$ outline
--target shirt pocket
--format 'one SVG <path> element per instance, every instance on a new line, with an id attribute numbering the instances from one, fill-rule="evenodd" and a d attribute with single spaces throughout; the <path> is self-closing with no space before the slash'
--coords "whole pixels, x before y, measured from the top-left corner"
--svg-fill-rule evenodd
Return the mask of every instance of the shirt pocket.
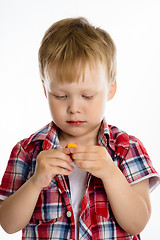
<path id="1" fill-rule="evenodd" d="M 37 224 L 42 222 L 45 223 L 53 223 L 55 222 L 65 214 L 65 206 L 62 195 L 59 191 L 58 188 L 59 187 L 53 186 L 45 190 L 42 190 L 39 197 L 35 208 L 31 219 L 30 223 L 37 223 Z"/>

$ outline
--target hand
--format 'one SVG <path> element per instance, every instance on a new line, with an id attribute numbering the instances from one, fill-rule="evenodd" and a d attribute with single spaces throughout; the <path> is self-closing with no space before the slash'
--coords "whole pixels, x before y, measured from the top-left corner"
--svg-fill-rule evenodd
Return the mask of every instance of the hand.
<path id="1" fill-rule="evenodd" d="M 79 147 L 71 148 L 70 150 L 73 159 L 76 166 L 79 167 L 79 168 L 89 172 L 93 175 L 97 177 L 102 179 L 106 177 L 111 172 L 110 170 L 115 168 L 115 164 L 114 164 L 112 159 L 108 152 L 104 147 L 100 146 L 77 146 Z"/>
<path id="2" fill-rule="evenodd" d="M 34 182 L 39 187 L 42 189 L 49 186 L 50 183 L 53 177 L 58 174 L 64 175 L 68 175 L 72 173 L 73 167 L 70 163 L 74 162 L 73 161 L 70 156 L 70 152 L 69 149 L 65 148 L 63 149 L 54 149 L 45 151 L 41 151 L 37 156 L 36 167 L 35 172 L 32 178 Z"/>

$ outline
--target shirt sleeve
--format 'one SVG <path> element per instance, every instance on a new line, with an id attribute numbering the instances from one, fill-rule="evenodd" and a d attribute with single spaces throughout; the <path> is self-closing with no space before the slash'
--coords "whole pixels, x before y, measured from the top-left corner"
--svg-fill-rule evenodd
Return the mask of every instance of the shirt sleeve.
<path id="1" fill-rule="evenodd" d="M 141 141 L 136 138 L 132 136 L 130 136 L 129 144 L 130 143 L 129 149 L 126 155 L 122 161 L 120 165 L 120 168 L 127 180 L 130 184 L 134 184 L 146 179 L 149 179 L 150 189 L 151 192 L 160 182 L 160 176 L 154 168 L 151 161 L 149 156 Z"/>
<path id="2" fill-rule="evenodd" d="M 28 164 L 30 160 L 28 154 L 25 152 L 20 143 L 16 144 L 11 153 L 10 158 L 7 165 L 6 169 L 1 182 L 0 189 L 0 199 L 3 200 L 10 196 L 12 194 L 20 188 L 25 182 L 27 178 L 30 171 L 30 168 Z"/>

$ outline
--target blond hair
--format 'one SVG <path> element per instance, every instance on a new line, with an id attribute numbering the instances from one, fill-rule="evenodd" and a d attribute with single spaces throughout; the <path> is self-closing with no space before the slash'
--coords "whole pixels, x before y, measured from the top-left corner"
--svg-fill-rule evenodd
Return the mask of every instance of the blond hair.
<path id="1" fill-rule="evenodd" d="M 116 77 L 116 48 L 114 43 L 112 39 L 108 33 L 104 30 L 97 28 L 93 26 L 84 18 L 67 18 L 59 21 L 53 24 L 46 32 L 42 40 L 41 45 L 39 51 L 39 66 L 42 82 L 44 82 L 46 75 L 49 66 L 54 66 L 56 70 L 56 77 L 61 81 L 65 81 L 72 82 L 80 76 L 81 72 L 85 69 L 86 63 L 95 63 L 99 61 L 103 62 L 106 66 L 107 74 L 109 81 L 114 81 Z M 79 69 L 79 63 L 81 67 Z"/>

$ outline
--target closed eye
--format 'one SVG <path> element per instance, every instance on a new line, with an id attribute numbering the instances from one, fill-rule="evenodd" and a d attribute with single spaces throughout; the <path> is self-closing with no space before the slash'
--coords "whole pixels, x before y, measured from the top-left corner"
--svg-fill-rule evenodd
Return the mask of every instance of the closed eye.
<path id="1" fill-rule="evenodd" d="M 63 100 L 67 98 L 67 95 L 54 95 L 56 99 Z"/>
<path id="2" fill-rule="evenodd" d="M 94 96 L 92 95 L 82 95 L 83 98 L 90 100 L 94 98 Z"/>

